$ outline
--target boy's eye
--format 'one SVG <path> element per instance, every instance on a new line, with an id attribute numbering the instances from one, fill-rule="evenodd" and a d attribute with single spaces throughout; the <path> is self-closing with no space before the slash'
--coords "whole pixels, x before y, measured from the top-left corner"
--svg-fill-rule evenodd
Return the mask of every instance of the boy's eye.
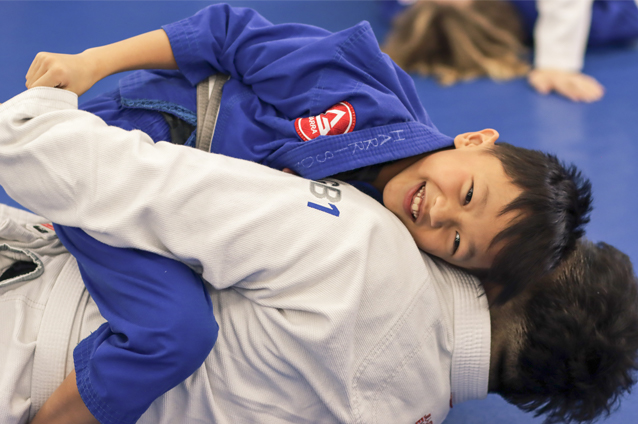
<path id="1" fill-rule="evenodd" d="M 472 185 L 467 194 L 466 193 L 465 201 L 465 205 L 469 204 L 472 199 L 473 193 L 473 182 Z"/>
<path id="2" fill-rule="evenodd" d="M 452 255 L 454 255 L 457 251 L 459 247 L 460 241 L 460 235 L 457 231 L 455 234 L 453 250 Z"/>

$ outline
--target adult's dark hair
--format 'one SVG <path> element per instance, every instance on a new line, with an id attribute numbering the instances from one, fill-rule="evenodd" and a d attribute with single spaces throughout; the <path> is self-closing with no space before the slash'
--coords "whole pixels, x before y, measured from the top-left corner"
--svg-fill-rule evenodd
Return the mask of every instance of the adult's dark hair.
<path id="1" fill-rule="evenodd" d="M 529 65 L 525 59 L 526 49 L 523 44 L 524 36 L 521 20 L 514 6 L 505 1 L 475 1 L 468 4 L 451 3 L 441 3 L 430 1 L 418 1 L 395 18 L 392 28 L 382 48 L 396 63 L 406 71 L 435 76 L 441 84 L 449 85 L 459 81 L 486 75 L 496 80 L 505 80 L 525 75 L 529 70 Z"/>
<path id="2" fill-rule="evenodd" d="M 580 241 L 568 259 L 554 273 L 530 288 L 523 304 L 517 304 L 516 314 L 520 315 L 522 334 L 512 371 L 500 381 L 497 390 L 506 400 L 527 411 L 546 415 L 548 423 L 590 422 L 615 410 L 622 395 L 630 391 L 635 382 L 638 364 L 638 281 L 629 258 L 617 249 L 604 243 L 594 244 L 588 241 Z"/>
<path id="3" fill-rule="evenodd" d="M 500 232 L 492 241 L 492 246 L 501 242 L 501 247 L 495 258 L 491 268 L 480 276 L 491 283 L 504 287 L 496 301 L 502 304 L 524 290 L 526 286 L 539 280 L 554 269 L 559 262 L 572 250 L 576 242 L 584 233 L 584 226 L 589 220 L 592 200 L 590 183 L 574 165 L 565 165 L 553 155 L 539 151 L 513 146 L 507 143 L 498 143 L 487 151 L 499 159 L 507 175 L 515 185 L 522 189 L 522 193 L 501 211 L 501 215 L 512 211 L 519 216 L 509 227 Z"/>

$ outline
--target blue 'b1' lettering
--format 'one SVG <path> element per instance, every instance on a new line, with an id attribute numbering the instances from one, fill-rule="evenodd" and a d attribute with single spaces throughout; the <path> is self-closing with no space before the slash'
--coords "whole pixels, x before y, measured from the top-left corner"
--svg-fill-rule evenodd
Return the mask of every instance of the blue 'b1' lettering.
<path id="1" fill-rule="evenodd" d="M 338 203 L 341 199 L 341 192 L 338 188 L 339 184 L 338 182 L 325 179 L 327 180 L 313 181 L 310 182 L 310 191 L 315 198 L 321 199 L 325 199 L 331 202 Z M 336 217 L 339 217 L 340 213 L 339 209 L 332 203 L 328 203 L 329 207 L 324 206 L 313 202 L 308 202 L 307 206 L 314 209 L 327 213 Z"/>

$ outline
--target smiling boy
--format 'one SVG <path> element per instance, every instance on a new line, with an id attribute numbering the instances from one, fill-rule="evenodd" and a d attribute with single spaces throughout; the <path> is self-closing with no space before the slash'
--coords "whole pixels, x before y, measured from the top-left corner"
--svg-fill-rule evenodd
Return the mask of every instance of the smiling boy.
<path id="1" fill-rule="evenodd" d="M 195 147 L 210 146 L 205 150 L 254 161 L 278 169 L 289 168 L 305 178 L 319 179 L 331 176 L 345 180 L 386 204 L 404 223 L 421 248 L 449 262 L 472 271 L 503 287 L 500 301 L 505 301 L 555 267 L 581 234 L 591 202 L 588 184 L 573 167 L 566 168 L 552 156 L 495 143 L 499 133 L 486 130 L 457 137 L 458 145 L 437 130 L 418 99 L 412 80 L 381 52 L 370 26 L 366 22 L 335 34 L 305 25 L 273 25 L 251 10 L 213 4 L 192 17 L 138 37 L 73 55 L 38 54 L 27 75 L 27 87 L 45 86 L 62 87 L 80 94 L 106 75 L 128 69 L 151 68 L 176 69 L 180 71 L 140 71 L 121 79 L 119 88 L 82 106 L 112 125 L 145 131 L 155 142 L 166 140 Z M 92 405 L 96 398 L 88 395 L 87 407 L 95 411 L 141 409 L 154 399 L 153 384 L 139 374 L 123 375 L 131 381 L 113 381 L 120 399 Z M 321 192 L 314 192 L 307 213 L 330 213 L 338 219 L 339 205 L 328 186 Z M 108 258 L 94 257 L 82 277 L 94 298 L 103 288 L 95 279 L 108 265 Z M 201 341 L 189 339 L 172 346 L 157 347 L 175 355 L 172 363 L 184 365 L 173 381 L 181 382 L 198 364 L 179 360 L 183 346 L 193 346 Z M 68 242 L 95 243 L 97 248 L 84 250 L 99 252 L 99 243 L 82 233 L 68 231 Z M 129 352 L 149 352 L 149 345 L 129 336 Z M 118 367 L 117 360 L 109 365 L 95 361 L 87 372 Z M 128 284 L 111 281 L 120 296 L 130 296 Z M 415 220 L 411 208 L 425 182 L 425 186 Z M 126 393 L 138 386 L 149 398 L 135 398 Z M 173 311 L 155 312 L 159 323 L 171 318 Z M 163 288 L 179 292 L 179 283 L 165 280 Z M 127 310 L 114 310 L 126 320 L 134 323 Z M 147 289 L 159 290 L 155 280 Z M 128 334 L 125 326 L 117 332 Z M 218 78 L 220 72 L 231 79 Z M 84 378 L 88 381 L 109 381 Z"/>
<path id="2" fill-rule="evenodd" d="M 495 236 L 505 230 L 518 215 L 512 211 L 502 214 L 500 213 L 522 193 L 522 189 L 512 184 L 499 159 L 490 153 L 498 136 L 495 130 L 487 129 L 479 132 L 462 134 L 455 138 L 455 148 L 428 155 L 411 165 L 389 181 L 383 190 L 383 202 L 406 226 L 420 248 L 452 264 L 468 269 L 489 269 L 502 243 L 493 246 L 491 242 Z"/>

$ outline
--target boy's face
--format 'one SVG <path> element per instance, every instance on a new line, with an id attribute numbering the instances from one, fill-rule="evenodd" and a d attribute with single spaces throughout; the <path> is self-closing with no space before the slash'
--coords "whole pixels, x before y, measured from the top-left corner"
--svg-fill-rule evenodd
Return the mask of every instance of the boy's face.
<path id="1" fill-rule="evenodd" d="M 514 216 L 514 212 L 499 216 L 500 211 L 520 194 L 522 190 L 513 184 L 505 173 L 500 160 L 487 152 L 498 138 L 498 132 L 489 129 L 477 132 L 461 134 L 455 138 L 455 148 L 430 154 L 405 169 L 389 181 L 383 191 L 384 205 L 403 222 L 421 249 L 450 263 L 468 269 L 489 269 L 500 246 L 496 245 L 490 248 L 491 240 L 506 227 Z"/>

